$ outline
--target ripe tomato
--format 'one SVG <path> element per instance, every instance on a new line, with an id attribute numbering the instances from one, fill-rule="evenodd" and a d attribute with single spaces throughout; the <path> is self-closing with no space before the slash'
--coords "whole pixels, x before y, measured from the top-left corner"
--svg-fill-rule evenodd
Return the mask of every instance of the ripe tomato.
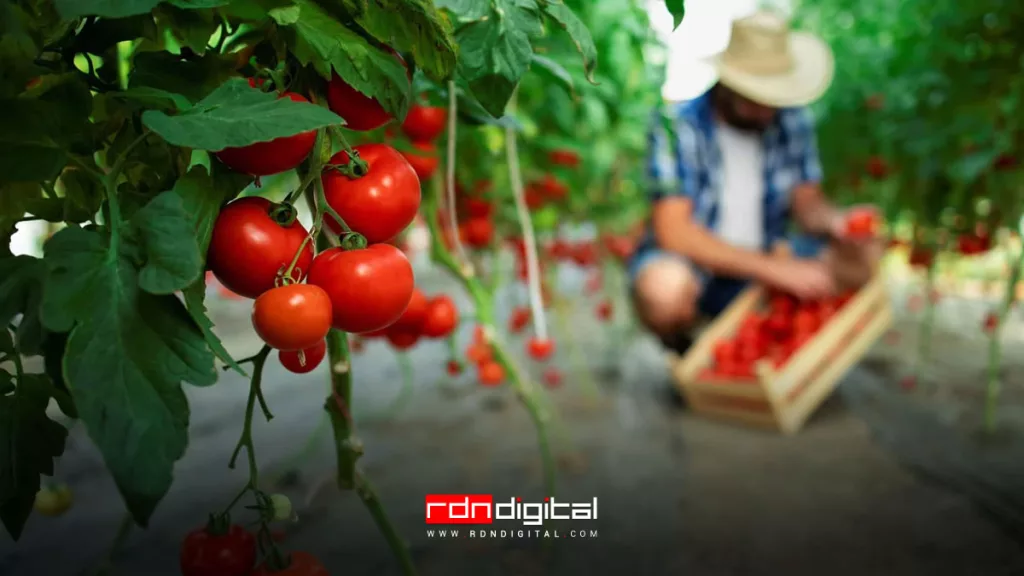
<path id="1" fill-rule="evenodd" d="M 335 73 L 328 85 L 327 97 L 329 109 L 347 121 L 345 128 L 356 131 L 370 131 L 375 130 L 392 120 L 390 113 L 386 112 L 378 101 L 363 94 L 356 90 Z M 394 56 L 405 66 L 404 60 L 395 52 Z"/>
<path id="2" fill-rule="evenodd" d="M 479 325 L 474 326 L 473 335 L 473 342 L 478 343 L 486 343 L 488 339 L 487 338 L 486 332 L 483 326 L 478 324 Z"/>
<path id="3" fill-rule="evenodd" d="M 248 298 L 254 299 L 275 286 L 278 274 L 287 268 L 307 237 L 309 232 L 297 220 L 287 227 L 281 226 L 269 216 L 274 206 L 269 200 L 257 197 L 248 197 L 231 202 L 220 213 L 215 223 L 207 255 L 207 264 L 220 284 L 232 292 Z M 312 242 L 307 242 L 292 274 L 294 281 L 301 281 L 311 264 L 314 256 Z"/>
<path id="4" fill-rule="evenodd" d="M 489 361 L 478 365 L 478 379 L 482 385 L 490 387 L 499 385 L 504 381 L 505 375 L 503 367 L 495 361 Z"/>
<path id="5" fill-rule="evenodd" d="M 298 374 L 309 373 L 318 367 L 322 362 L 326 354 L 326 341 L 321 340 L 318 344 L 300 351 L 287 351 L 283 350 L 279 351 L 278 355 L 280 363 L 289 371 Z M 356 352 L 357 344 L 361 346 L 361 342 L 352 341 L 351 349 Z"/>
<path id="6" fill-rule="evenodd" d="M 443 107 L 412 105 L 401 127 L 406 136 L 413 142 L 429 142 L 434 140 L 444 132 L 447 119 L 447 109 Z"/>
<path id="7" fill-rule="evenodd" d="M 793 320 L 793 329 L 795 333 L 811 334 L 818 329 L 818 319 L 815 313 L 806 309 L 798 310 Z"/>
<path id="8" fill-rule="evenodd" d="M 579 166 L 580 159 L 579 155 L 573 150 L 556 149 L 548 153 L 549 160 L 553 165 L 572 168 Z"/>
<path id="9" fill-rule="evenodd" d="M 217 534 L 203 528 L 192 531 L 183 540 L 179 557 L 182 576 L 247 576 L 251 571 L 256 558 L 256 542 L 254 536 L 239 525 L 231 525 L 225 534 Z"/>
<path id="10" fill-rule="evenodd" d="M 395 330 L 412 332 L 418 335 L 421 327 L 426 317 L 428 306 L 428 301 L 424 294 L 418 289 L 414 289 L 412 295 L 405 310 L 399 318 L 392 324 L 388 327 L 388 331 Z"/>
<path id="11" fill-rule="evenodd" d="M 537 183 L 540 190 L 547 199 L 554 201 L 559 201 L 565 198 L 569 191 L 568 187 L 551 174 L 547 174 Z"/>
<path id="12" fill-rule="evenodd" d="M 421 202 L 420 182 L 413 168 L 397 150 L 384 144 L 367 144 L 353 148 L 367 164 L 369 170 L 364 176 L 352 179 L 333 169 L 326 169 L 322 178 L 327 202 L 355 232 L 362 234 L 370 244 L 389 241 L 403 231 L 413 222 Z M 349 155 L 343 151 L 331 158 L 330 164 L 343 165 L 349 162 Z M 340 225 L 327 215 L 327 223 L 336 233 L 341 231 Z"/>
<path id="13" fill-rule="evenodd" d="M 593 266 L 598 261 L 598 255 L 596 247 L 592 242 L 582 242 L 574 247 L 572 251 L 571 257 L 576 264 L 581 267 L 586 267 Z"/>
<path id="14" fill-rule="evenodd" d="M 608 321 L 612 318 L 613 310 L 612 303 L 608 300 L 604 300 L 598 304 L 596 308 L 595 313 L 598 319 L 602 321 Z"/>
<path id="15" fill-rule="evenodd" d="M 252 576 L 330 576 L 328 570 L 313 556 L 307 552 L 297 551 L 289 554 L 289 562 L 287 567 L 281 570 L 274 570 L 265 563 L 261 564 L 256 570 L 252 572 Z"/>
<path id="16" fill-rule="evenodd" d="M 562 375 L 561 371 L 554 367 L 548 367 L 543 374 L 543 381 L 546 387 L 553 389 L 559 387 L 562 383 Z"/>
<path id="17" fill-rule="evenodd" d="M 874 212 L 867 209 L 855 209 L 848 214 L 846 220 L 846 227 L 845 231 L 848 236 L 855 238 L 870 238 L 877 235 L 878 222 Z"/>
<path id="18" fill-rule="evenodd" d="M 473 217 L 466 221 L 461 229 L 464 231 L 464 241 L 473 248 L 485 248 L 491 244 L 494 234 L 494 226 L 489 218 Z"/>
<path id="19" fill-rule="evenodd" d="M 765 324 L 765 330 L 774 338 L 778 340 L 783 338 L 790 332 L 790 318 L 785 313 L 779 312 L 774 312 L 767 320 Z"/>
<path id="20" fill-rule="evenodd" d="M 493 360 L 493 355 L 489 345 L 482 343 L 473 343 L 466 350 L 466 358 L 472 363 L 478 366 Z"/>
<path id="21" fill-rule="evenodd" d="M 402 156 L 409 164 L 412 168 L 420 182 L 424 182 L 430 179 L 437 170 L 438 165 L 441 163 L 441 159 L 437 157 L 437 149 L 429 142 L 412 142 L 413 147 L 423 152 L 423 154 L 415 154 L 411 152 L 401 152 Z"/>
<path id="22" fill-rule="evenodd" d="M 386 337 L 389 343 L 397 350 L 407 350 L 412 348 L 419 341 L 420 335 L 417 331 L 405 328 L 397 327 L 393 325 L 387 329 Z"/>
<path id="23" fill-rule="evenodd" d="M 719 366 L 732 364 L 738 356 L 738 348 L 736 342 L 729 340 L 725 340 L 717 343 L 715 346 L 713 351 L 715 362 Z"/>
<path id="24" fill-rule="evenodd" d="M 787 315 L 792 314 L 795 309 L 797 304 L 794 298 L 785 294 L 776 294 L 771 297 L 770 302 L 770 308 L 773 314 L 782 314 Z"/>
<path id="25" fill-rule="evenodd" d="M 531 317 L 531 312 L 529 308 L 520 306 L 513 309 L 509 321 L 509 333 L 516 334 L 521 332 L 530 321 Z"/>
<path id="26" fill-rule="evenodd" d="M 524 192 L 526 206 L 530 210 L 536 210 L 541 208 L 546 204 L 547 200 L 539 190 L 532 186 L 528 186 Z"/>
<path id="27" fill-rule="evenodd" d="M 463 368 L 461 364 L 455 360 L 449 360 L 446 365 L 446 370 L 450 376 L 457 376 L 462 373 Z"/>
<path id="28" fill-rule="evenodd" d="M 73 505 L 73 495 L 69 487 L 65 485 L 58 485 L 56 486 L 44 486 L 37 492 L 34 503 L 34 508 L 36 512 L 48 517 L 59 517 L 68 511 Z"/>
<path id="29" fill-rule="evenodd" d="M 550 339 L 541 339 L 535 336 L 529 339 L 527 343 L 527 352 L 535 361 L 543 361 L 548 359 L 552 354 L 554 350 L 554 342 Z"/>
<path id="30" fill-rule="evenodd" d="M 310 269 L 308 283 L 322 287 L 327 292 L 333 305 L 333 326 L 340 330 L 353 333 L 364 333 L 382 329 L 391 325 L 402 315 L 412 298 L 414 287 L 414 277 L 412 267 L 404 253 L 397 248 L 388 244 L 374 244 L 364 249 L 346 251 L 340 248 L 331 248 L 321 253 L 314 261 Z"/>
<path id="31" fill-rule="evenodd" d="M 488 219 L 493 213 L 494 207 L 492 203 L 482 198 L 468 197 L 463 202 L 466 214 L 471 218 L 481 218 Z"/>
<path id="32" fill-rule="evenodd" d="M 428 302 L 424 320 L 420 328 L 422 335 L 429 338 L 445 338 L 453 333 L 458 324 L 458 310 L 451 298 L 446 295 L 441 295 L 431 298 Z"/>
<path id="33" fill-rule="evenodd" d="M 882 158 L 878 156 L 872 156 L 868 161 L 866 167 L 867 172 L 872 178 L 880 180 L 885 178 L 889 173 L 889 167 L 886 161 Z"/>
<path id="34" fill-rule="evenodd" d="M 314 347 L 325 338 L 331 327 L 332 313 L 332 302 L 326 291 L 316 285 L 302 284 L 296 284 L 275 288 L 266 292 L 255 301 L 252 314 L 252 321 L 255 331 L 265 343 L 275 349 L 289 351 L 302 350 Z"/>
<path id="35" fill-rule="evenodd" d="M 315 145 L 316 131 L 312 130 L 294 135 L 256 143 L 243 147 L 227 148 L 215 153 L 216 158 L 233 170 L 258 177 L 272 175 L 294 169 L 309 155 Z M 298 94 L 287 92 L 278 96 L 298 102 L 309 102 L 306 98 Z"/>
<path id="36" fill-rule="evenodd" d="M 992 334 L 997 328 L 999 323 L 999 319 L 997 315 L 992 312 L 986 313 L 983 323 L 983 331 L 987 334 Z"/>

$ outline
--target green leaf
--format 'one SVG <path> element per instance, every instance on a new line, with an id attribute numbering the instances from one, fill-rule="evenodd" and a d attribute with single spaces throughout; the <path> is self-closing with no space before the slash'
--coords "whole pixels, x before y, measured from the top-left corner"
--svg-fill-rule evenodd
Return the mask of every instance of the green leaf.
<path id="1" fill-rule="evenodd" d="M 290 11 L 276 11 L 271 14 L 280 25 L 285 26 L 291 34 L 289 43 L 296 58 L 304 65 L 311 65 L 325 80 L 330 80 L 334 72 L 357 91 L 376 100 L 394 117 L 404 118 L 410 103 L 410 84 L 406 69 L 393 55 L 374 46 L 353 30 L 343 25 L 310 0 L 298 0 L 297 5 L 300 10 L 298 20 Z"/>
<path id="2" fill-rule="evenodd" d="M 0 519 L 13 539 L 19 539 L 23 528 L 33 508 L 36 495 L 40 488 L 40 475 L 53 476 L 55 459 L 63 454 L 67 433 L 66 428 L 48 418 L 46 411 L 50 398 L 50 385 L 45 376 L 38 374 L 26 374 L 19 380 L 15 393 L 0 396 Z"/>
<path id="3" fill-rule="evenodd" d="M 138 278 L 140 288 L 154 295 L 171 294 L 188 286 L 203 273 L 203 264 L 195 234 L 189 215 L 186 211 L 181 197 L 172 190 L 160 194 L 135 214 L 127 224 L 125 232 L 142 250 L 144 254 Z"/>
<path id="4" fill-rule="evenodd" d="M 157 41 L 157 27 L 151 15 L 147 13 L 124 18 L 103 18 L 92 21 L 86 25 L 82 29 L 74 38 L 69 49 L 76 53 L 103 54 L 106 50 L 123 41 L 142 38 L 153 41 Z"/>
<path id="5" fill-rule="evenodd" d="M 169 32 L 182 48 L 188 48 L 199 54 L 205 53 L 212 37 L 221 24 L 221 20 L 214 10 L 196 10 L 180 8 L 174 5 L 162 5 L 154 11 L 162 31 Z"/>
<path id="6" fill-rule="evenodd" d="M 673 17 L 673 32 L 682 22 L 685 15 L 685 0 L 665 0 L 666 7 Z"/>
<path id="7" fill-rule="evenodd" d="M 166 93 L 181 94 L 192 102 L 197 102 L 206 97 L 230 78 L 237 76 L 234 55 L 221 55 L 209 51 L 198 59 L 188 60 L 164 51 L 138 53 L 133 57 L 134 63 L 133 73 L 129 80 L 129 90 L 141 87 L 146 87 L 158 89 Z"/>
<path id="8" fill-rule="evenodd" d="M 584 70 L 589 82 L 594 83 L 593 75 L 597 65 L 597 50 L 590 32 L 583 23 L 569 7 L 560 2 L 549 1 L 543 5 L 545 13 L 556 21 L 569 35 L 583 59 Z"/>
<path id="9" fill-rule="evenodd" d="M 21 315 L 16 335 L 20 351 L 25 356 L 40 354 L 45 333 L 40 320 L 40 309 L 42 292 L 46 271 L 45 265 L 41 259 L 23 255 L 0 257 L 0 326 L 7 326 L 17 315 Z"/>
<path id="10" fill-rule="evenodd" d="M 48 275 L 43 293 L 42 315 L 45 326 L 54 331 L 71 331 L 63 358 L 63 375 L 85 427 L 100 452 L 136 522 L 143 527 L 171 486 L 174 463 L 183 456 L 188 442 L 189 407 L 181 385 L 183 381 L 198 385 L 212 385 L 217 378 L 214 362 L 201 333 L 178 298 L 172 295 L 156 296 L 139 289 L 140 276 L 133 260 L 147 252 L 123 236 L 115 245 L 112 238 L 98 231 L 69 226 L 52 237 L 45 247 Z"/>
<path id="11" fill-rule="evenodd" d="M 0 228 L 13 225 L 29 210 L 33 203 L 41 197 L 41 189 L 37 182 L 0 183 Z"/>
<path id="12" fill-rule="evenodd" d="M 265 142 L 343 122 L 337 115 L 322 107 L 277 96 L 251 87 L 245 79 L 235 78 L 226 82 L 187 112 L 172 117 L 162 111 L 149 110 L 142 114 L 142 123 L 173 145 L 217 152 L 230 147 L 241 147 L 260 142 Z"/>
<path id="13" fill-rule="evenodd" d="M 450 78 L 455 69 L 457 47 L 452 36 L 452 27 L 445 14 L 438 9 L 431 0 L 377 0 L 363 4 L 363 11 L 356 16 L 356 21 L 361 27 L 378 40 L 403 53 L 411 53 L 417 66 L 431 79 L 442 82 Z"/>
<path id="14" fill-rule="evenodd" d="M 207 344 L 215 355 L 228 366 L 243 377 L 249 376 L 231 355 L 217 335 L 213 332 L 214 324 L 209 317 L 207 309 L 205 305 L 206 287 L 205 277 L 201 277 L 182 292 L 187 310 L 202 332 Z"/>
<path id="15" fill-rule="evenodd" d="M 482 19 L 488 15 L 490 8 L 489 3 L 476 0 L 435 0 L 435 6 L 440 9 L 446 10 L 455 16 L 458 21 L 469 21 Z"/>
<path id="16" fill-rule="evenodd" d="M 565 68 L 555 61 L 543 56 L 536 54 L 532 54 L 532 63 L 538 65 L 541 69 L 546 71 L 555 79 L 564 85 L 567 90 L 571 93 L 575 94 L 575 84 L 570 73 Z"/>
<path id="17" fill-rule="evenodd" d="M 83 16 L 98 16 L 108 18 L 119 18 L 148 13 L 159 4 L 161 0 L 54 0 L 57 7 L 63 17 L 67 19 L 71 19 Z"/>

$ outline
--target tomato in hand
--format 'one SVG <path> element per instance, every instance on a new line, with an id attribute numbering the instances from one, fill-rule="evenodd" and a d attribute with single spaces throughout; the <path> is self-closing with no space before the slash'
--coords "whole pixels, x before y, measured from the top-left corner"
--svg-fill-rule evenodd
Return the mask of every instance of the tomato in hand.
<path id="1" fill-rule="evenodd" d="M 554 343 L 550 338 L 542 339 L 536 336 L 530 338 L 527 343 L 527 352 L 535 361 L 543 361 L 549 359 L 554 350 Z"/>
<path id="2" fill-rule="evenodd" d="M 278 274 L 288 268 L 308 235 L 308 231 L 297 220 L 283 227 L 270 216 L 274 206 L 269 200 L 258 197 L 247 197 L 232 202 L 222 209 L 215 223 L 207 255 L 207 264 L 220 284 L 232 292 L 248 298 L 256 298 L 268 290 L 275 287 Z M 313 261 L 314 254 L 311 242 L 307 242 L 293 270 L 292 280 L 301 281 Z"/>
<path id="3" fill-rule="evenodd" d="M 451 298 L 445 295 L 441 295 L 431 298 L 428 302 L 425 317 L 420 329 L 423 336 L 430 338 L 445 338 L 453 333 L 458 324 L 458 310 Z"/>
<path id="4" fill-rule="evenodd" d="M 252 572 L 252 576 L 330 576 L 328 570 L 312 555 L 306 552 L 300 551 L 296 551 L 289 554 L 287 566 L 276 571 L 265 562 Z"/>
<path id="5" fill-rule="evenodd" d="M 290 136 L 277 138 L 266 142 L 259 142 L 243 147 L 226 148 L 214 154 L 216 158 L 234 171 L 258 177 L 272 175 L 294 169 L 309 155 L 315 145 L 316 131 L 312 130 Z M 279 95 L 279 98 L 287 98 L 296 102 L 309 103 L 306 98 L 298 94 L 287 92 Z M 250 79 L 251 86 L 256 84 Z"/>
<path id="6" fill-rule="evenodd" d="M 851 210 L 846 217 L 845 228 L 845 232 L 848 237 L 855 238 L 872 238 L 876 236 L 878 232 L 878 222 L 874 211 L 865 208 Z"/>
<path id="7" fill-rule="evenodd" d="M 434 140 L 444 132 L 447 119 L 447 109 L 443 107 L 412 105 L 401 127 L 406 136 L 413 142 L 429 142 Z"/>
<path id="8" fill-rule="evenodd" d="M 311 348 L 322 342 L 331 328 L 332 314 L 332 302 L 327 292 L 318 286 L 307 284 L 293 284 L 272 289 L 257 298 L 254 304 L 252 315 L 252 321 L 255 331 L 266 344 L 277 350 L 293 351 Z"/>
<path id="9" fill-rule="evenodd" d="M 366 144 L 353 148 L 366 163 L 368 173 L 358 178 L 351 178 L 332 168 L 327 168 L 323 173 L 324 194 L 327 198 L 327 204 L 337 212 L 354 231 L 363 235 L 370 244 L 385 242 L 397 236 L 411 224 L 420 208 L 420 181 L 409 162 L 393 148 L 385 144 Z M 331 158 L 330 164 L 344 165 L 349 163 L 348 153 L 342 150 Z M 341 232 L 341 227 L 329 214 L 326 218 L 328 226 L 336 232 Z"/>
<path id="10" fill-rule="evenodd" d="M 371 131 L 379 128 L 392 120 L 391 116 L 377 100 L 361 93 L 351 86 L 335 73 L 328 85 L 327 99 L 330 110 L 345 120 L 347 129 L 357 131 Z M 394 56 L 405 66 L 404 60 L 395 52 Z"/>
<path id="11" fill-rule="evenodd" d="M 366 333 L 386 328 L 399 319 L 411 301 L 414 289 L 414 278 L 412 266 L 404 253 L 397 248 L 388 244 L 374 244 L 364 249 L 347 251 L 340 248 L 331 248 L 318 255 L 310 268 L 308 283 L 323 288 L 328 295 L 333 306 L 333 327 L 343 331 L 353 333 Z"/>
<path id="12" fill-rule="evenodd" d="M 413 142 L 412 146 L 423 153 L 404 152 L 400 152 L 405 159 L 413 169 L 417 176 L 420 182 L 428 181 L 437 170 L 440 161 L 435 148 L 433 144 L 428 142 Z"/>
<path id="13" fill-rule="evenodd" d="M 318 367 L 322 362 L 326 355 L 326 341 L 322 340 L 312 347 L 297 351 L 293 350 L 289 351 L 281 350 L 278 354 L 279 360 L 284 367 L 289 371 L 293 373 L 300 374 L 309 373 Z M 354 340 L 351 344 L 351 348 L 354 352 L 358 352 L 357 348 L 361 347 L 361 342 Z"/>
<path id="14" fill-rule="evenodd" d="M 493 361 L 489 361 L 479 365 L 478 370 L 478 379 L 482 385 L 490 387 L 500 385 L 503 381 L 505 377 L 504 368 L 498 363 Z"/>
<path id="15" fill-rule="evenodd" d="M 205 527 L 192 531 L 183 540 L 179 557 L 182 576 L 246 576 L 250 574 L 256 558 L 256 542 L 254 536 L 239 525 L 230 525 L 225 534 L 218 534 Z"/>

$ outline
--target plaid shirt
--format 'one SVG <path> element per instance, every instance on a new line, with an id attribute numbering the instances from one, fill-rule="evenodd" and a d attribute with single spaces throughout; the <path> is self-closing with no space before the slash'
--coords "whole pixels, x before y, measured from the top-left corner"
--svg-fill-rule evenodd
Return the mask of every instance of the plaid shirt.
<path id="1" fill-rule="evenodd" d="M 648 137 L 649 149 L 647 168 L 649 179 L 649 192 L 653 204 L 664 197 L 683 196 L 692 199 L 695 219 L 710 230 L 715 230 L 718 220 L 718 209 L 722 178 L 722 155 L 715 136 L 715 124 L 710 91 L 695 99 L 672 106 L 667 116 L 660 109 L 656 111 L 652 129 Z M 779 109 L 773 124 L 763 133 L 764 155 L 764 249 L 768 250 L 777 240 L 786 237 L 790 211 L 789 193 L 796 185 L 809 182 L 818 183 L 822 177 L 813 117 L 807 108 Z M 648 230 L 636 253 L 658 247 L 649 225 Z"/>

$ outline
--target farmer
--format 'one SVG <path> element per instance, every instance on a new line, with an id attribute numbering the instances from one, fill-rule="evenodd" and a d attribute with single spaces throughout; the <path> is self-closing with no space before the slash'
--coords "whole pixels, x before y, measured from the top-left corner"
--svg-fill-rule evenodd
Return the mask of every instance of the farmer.
<path id="1" fill-rule="evenodd" d="M 651 179 L 652 214 L 645 235 L 628 263 L 635 304 L 640 320 L 670 349 L 682 355 L 692 341 L 693 329 L 700 321 L 718 315 L 750 280 L 774 287 L 804 299 L 816 299 L 868 282 L 882 251 L 879 242 L 844 238 L 844 213 L 829 203 L 820 186 L 822 178 L 812 116 L 806 106 L 818 99 L 832 82 L 834 61 L 830 48 L 814 35 L 789 30 L 786 21 L 767 11 L 734 22 L 729 46 L 714 62 L 720 80 L 708 92 L 689 102 L 672 106 L 668 115 L 659 110 L 651 133 L 648 168 Z M 794 254 L 789 259 L 769 252 L 780 239 L 786 238 L 793 223 L 809 238 L 790 244 Z"/>

